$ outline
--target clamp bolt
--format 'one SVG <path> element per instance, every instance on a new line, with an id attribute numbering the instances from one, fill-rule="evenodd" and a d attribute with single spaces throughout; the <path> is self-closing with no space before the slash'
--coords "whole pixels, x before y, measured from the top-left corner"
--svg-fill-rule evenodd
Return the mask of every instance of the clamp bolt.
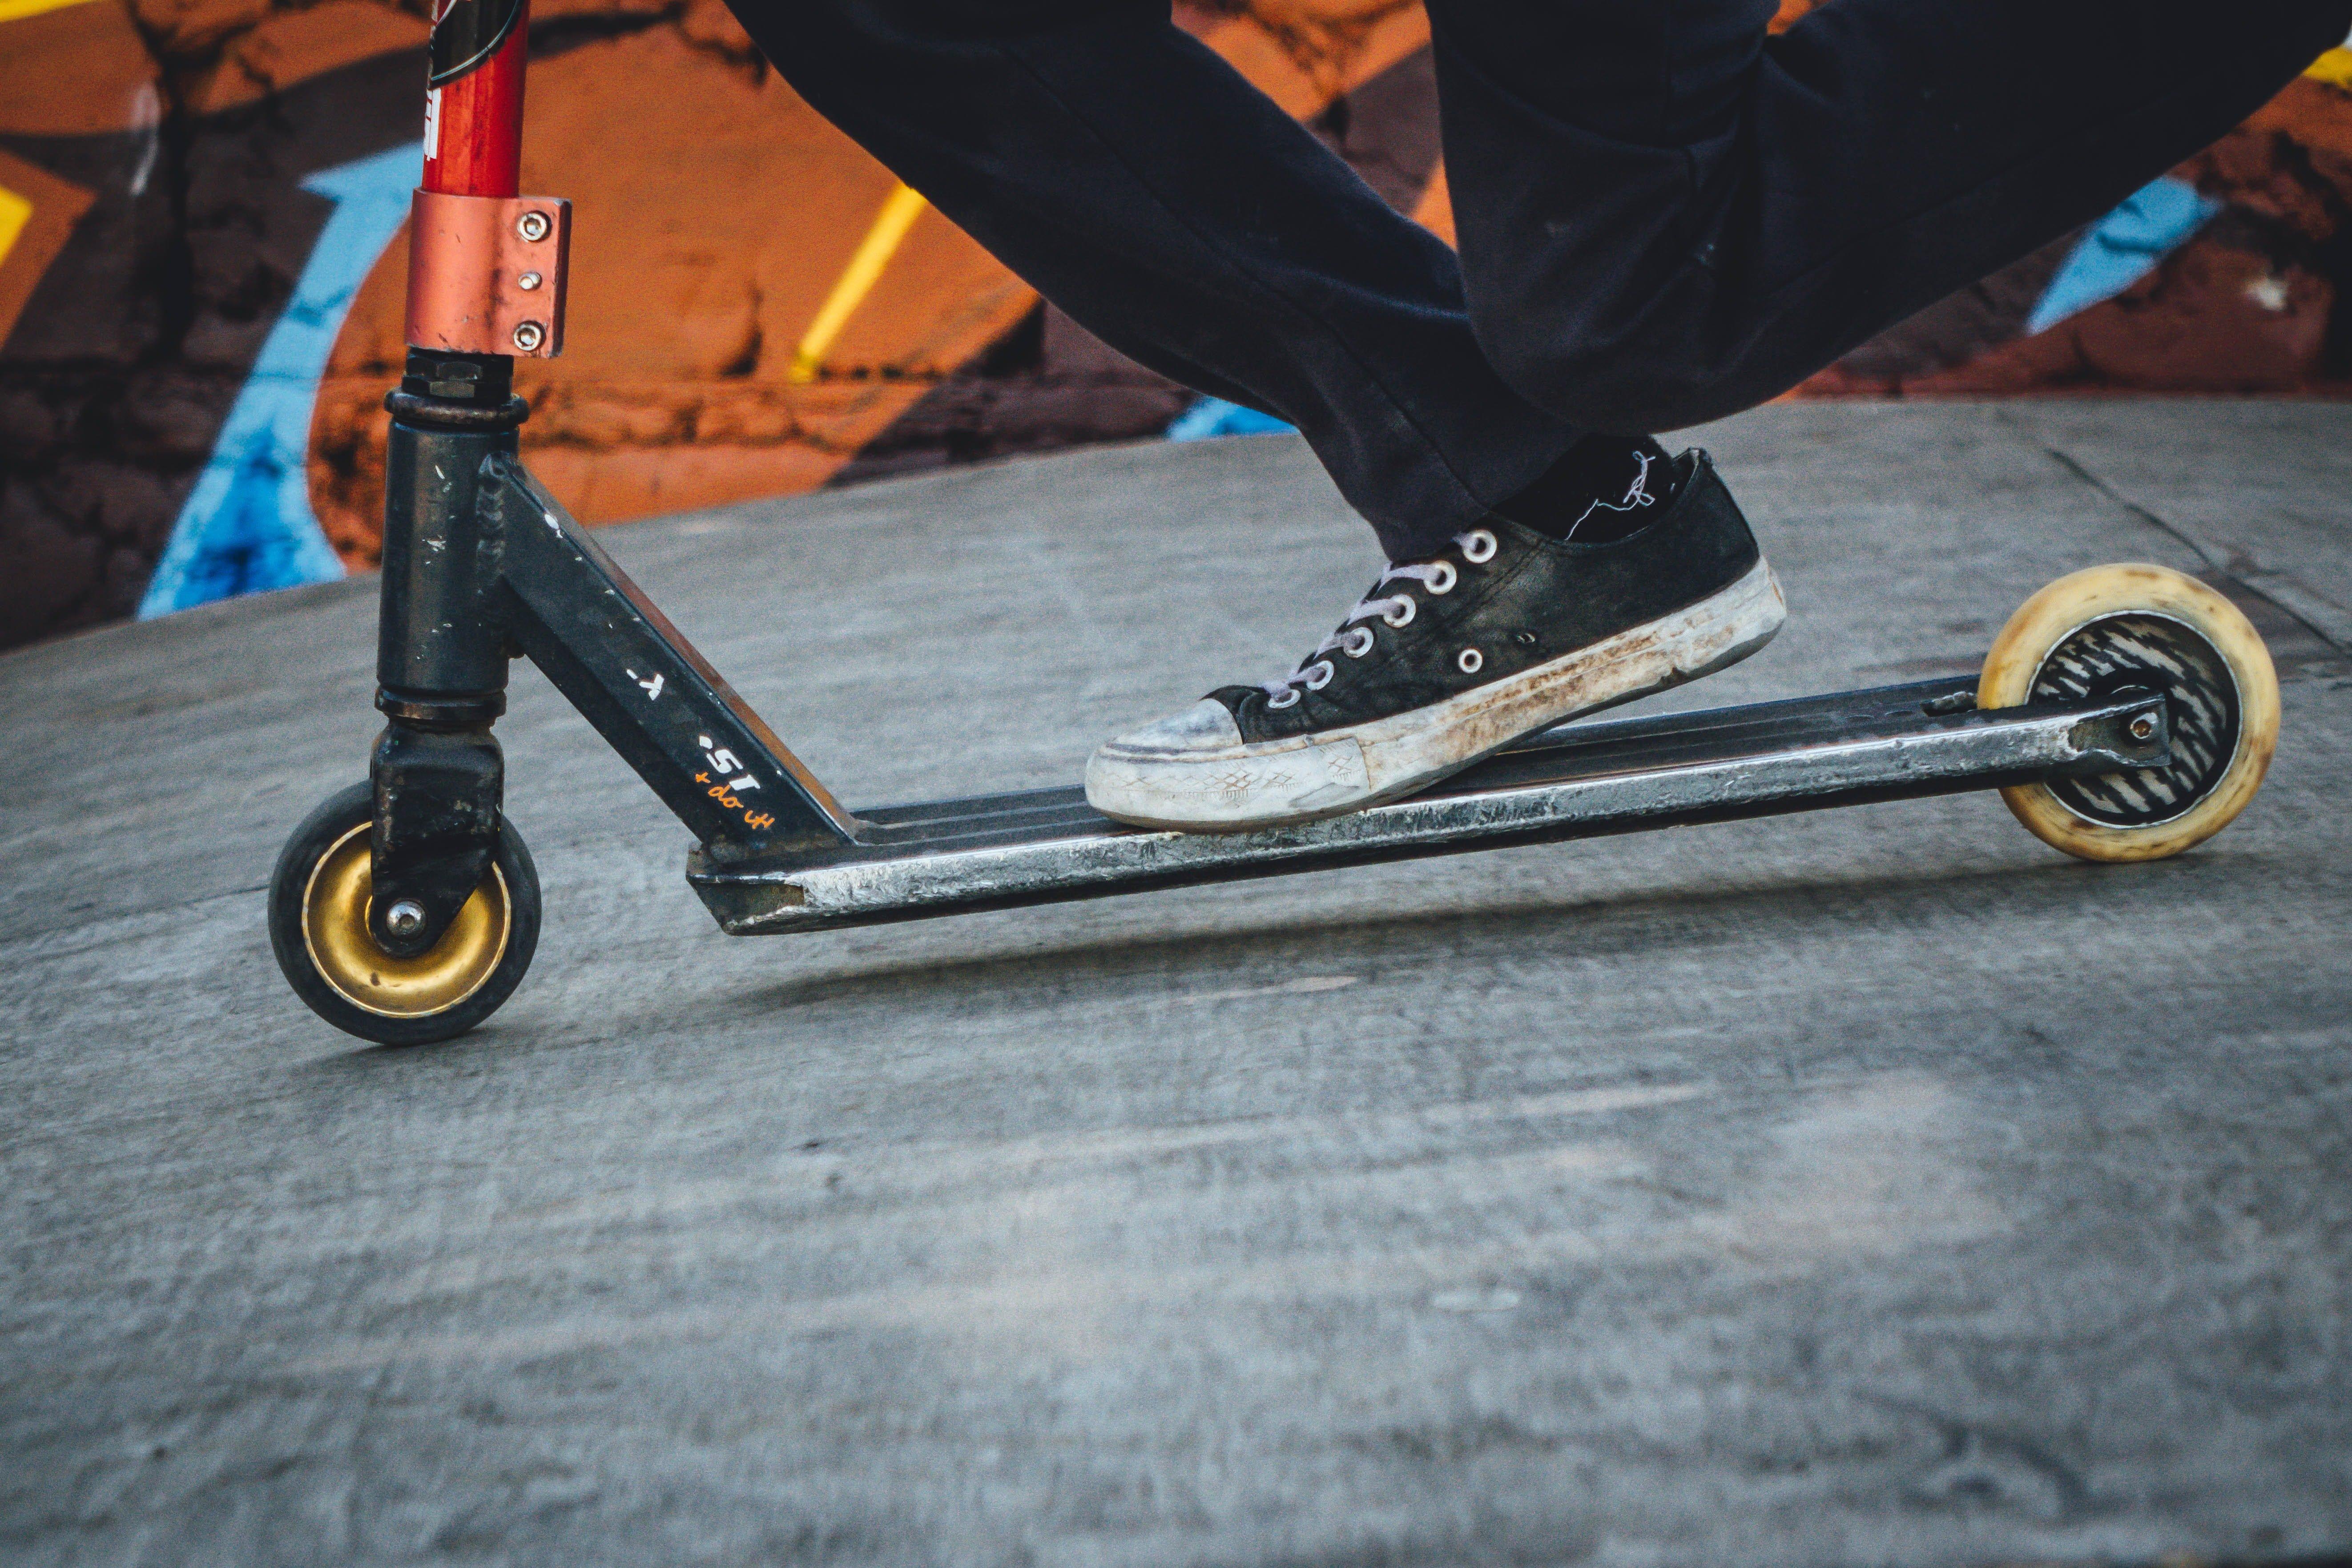
<path id="1" fill-rule="evenodd" d="M 385 927 L 392 934 L 404 938 L 414 934 L 423 927 L 426 913 L 417 902 L 408 900 L 402 900 L 394 903 L 387 910 L 385 916 Z"/>
<path id="2" fill-rule="evenodd" d="M 541 274 L 535 271 L 525 271 L 517 278 L 517 286 L 526 291 L 535 290 L 541 287 L 543 279 Z"/>
<path id="3" fill-rule="evenodd" d="M 2155 733 L 2157 726 L 2154 717 L 2148 714 L 2141 714 L 2131 721 L 2128 726 L 2128 732 L 2136 740 L 2146 741 Z"/>
<path id="4" fill-rule="evenodd" d="M 525 353 L 535 353 L 546 342 L 546 330 L 541 323 L 534 321 L 523 321 L 513 329 L 512 339 L 516 348 Z"/>
<path id="5" fill-rule="evenodd" d="M 551 220 L 543 211 L 529 210 L 519 216 L 516 221 L 517 234 L 526 242 L 536 243 L 546 239 L 553 228 Z"/>

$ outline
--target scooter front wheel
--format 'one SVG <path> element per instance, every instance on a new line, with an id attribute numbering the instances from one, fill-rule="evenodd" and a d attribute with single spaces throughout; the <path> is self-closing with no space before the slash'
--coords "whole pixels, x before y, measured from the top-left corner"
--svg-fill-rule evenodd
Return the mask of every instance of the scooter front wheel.
<path id="1" fill-rule="evenodd" d="M 2066 853 L 2096 861 L 2138 861 L 2177 855 L 2218 833 L 2244 809 L 2259 788 L 2275 749 L 2281 702 L 2273 665 L 2260 636 L 2240 610 L 2210 586 L 2174 570 L 2151 564 L 2113 564 L 2081 570 L 2049 584 L 2025 602 L 1996 639 L 1983 668 L 1978 697 L 1979 708 L 2011 707 L 2032 700 L 2103 697 L 2138 689 L 2165 695 L 2172 761 L 2167 766 L 2007 787 L 2000 792 L 2013 814 L 2032 834 Z"/>
<path id="2" fill-rule="evenodd" d="M 297 828 L 279 856 L 270 887 L 268 921 L 273 951 L 290 986 L 315 1013 L 344 1032 L 379 1043 L 408 1046 L 448 1039 L 478 1025 L 509 997 L 531 963 L 541 925 L 541 896 L 535 868 L 520 835 L 503 819 L 490 868 L 439 941 L 423 955 L 404 959 L 386 952 L 370 933 L 372 791 L 362 783 L 330 796 Z"/>

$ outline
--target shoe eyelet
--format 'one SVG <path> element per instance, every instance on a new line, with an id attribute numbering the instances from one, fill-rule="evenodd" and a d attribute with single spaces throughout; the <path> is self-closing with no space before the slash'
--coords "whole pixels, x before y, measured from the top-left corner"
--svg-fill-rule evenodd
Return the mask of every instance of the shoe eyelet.
<path id="1" fill-rule="evenodd" d="M 1515 635 L 1515 641 L 1524 647 L 1534 647 L 1538 640 L 1537 635 L 1530 631 L 1524 630 Z"/>
<path id="2" fill-rule="evenodd" d="M 1430 575 L 1424 584 L 1427 592 L 1433 595 L 1442 595 L 1451 591 L 1458 580 L 1458 573 L 1451 563 L 1441 560 L 1433 563 Z"/>
<path id="3" fill-rule="evenodd" d="M 1305 675 L 1304 684 L 1309 691 L 1319 691 L 1329 684 L 1336 673 L 1336 667 L 1328 660 L 1321 660 L 1309 667 Z"/>
<path id="4" fill-rule="evenodd" d="M 1368 627 L 1359 626 L 1350 630 L 1342 644 L 1342 651 L 1350 658 L 1360 659 L 1371 651 L 1375 641 L 1374 634 Z"/>
<path id="5" fill-rule="evenodd" d="M 1385 624 L 1393 628 L 1401 628 L 1411 624 L 1417 613 L 1417 604 L 1410 595 L 1397 595 L 1392 609 L 1383 612 L 1381 618 Z"/>
<path id="6" fill-rule="evenodd" d="M 1485 529 L 1475 529 L 1465 537 L 1462 547 L 1465 559 L 1473 564 L 1482 564 L 1493 559 L 1499 548 L 1496 536 Z"/>
<path id="7" fill-rule="evenodd" d="M 1302 693 L 1296 688 L 1287 688 L 1282 696 L 1269 697 L 1265 704 L 1268 709 L 1276 710 L 1285 710 L 1296 706 L 1302 699 Z"/>
<path id="8" fill-rule="evenodd" d="M 1458 668 L 1465 674 L 1475 674 L 1482 668 L 1484 661 L 1483 656 L 1477 648 L 1465 648 L 1458 657 L 1456 661 Z"/>

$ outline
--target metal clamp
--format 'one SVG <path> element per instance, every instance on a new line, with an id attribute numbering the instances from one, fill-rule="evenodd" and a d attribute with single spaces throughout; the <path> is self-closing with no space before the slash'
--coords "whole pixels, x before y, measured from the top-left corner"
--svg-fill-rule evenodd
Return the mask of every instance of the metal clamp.
<path id="1" fill-rule="evenodd" d="M 447 352 L 551 358 L 562 353 L 572 215 L 568 200 L 548 197 L 494 198 L 446 195 L 418 189 L 413 197 L 405 341 L 413 347 Z"/>

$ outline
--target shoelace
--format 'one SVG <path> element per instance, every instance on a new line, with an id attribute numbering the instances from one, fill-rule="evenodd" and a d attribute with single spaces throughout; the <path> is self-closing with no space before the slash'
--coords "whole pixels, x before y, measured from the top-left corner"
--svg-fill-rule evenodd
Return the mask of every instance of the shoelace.
<path id="1" fill-rule="evenodd" d="M 1261 683 L 1271 709 L 1287 709 L 1301 700 L 1300 688 L 1320 691 L 1336 675 L 1336 666 L 1321 656 L 1336 650 L 1353 659 L 1369 655 L 1376 639 L 1372 628 L 1358 624 L 1376 617 L 1393 629 L 1410 625 L 1417 614 L 1417 602 L 1410 594 L 1367 597 L 1286 676 Z M 1454 587 L 1459 574 L 1450 562 L 1440 559 L 1430 562 L 1387 565 L 1370 591 L 1373 596 L 1396 581 L 1417 581 L 1431 596 L 1442 596 Z M 1475 529 L 1454 538 L 1465 561 L 1475 565 L 1492 560 L 1499 547 L 1496 536 L 1486 529 Z"/>
<path id="2" fill-rule="evenodd" d="M 1595 498 L 1561 537 L 1563 542 L 1572 542 L 1578 531 L 1598 510 L 1622 513 L 1652 505 L 1656 499 L 1648 493 L 1646 487 L 1652 466 L 1655 460 L 1650 454 L 1637 451 L 1635 455 L 1639 468 L 1620 503 L 1609 503 Z"/>

